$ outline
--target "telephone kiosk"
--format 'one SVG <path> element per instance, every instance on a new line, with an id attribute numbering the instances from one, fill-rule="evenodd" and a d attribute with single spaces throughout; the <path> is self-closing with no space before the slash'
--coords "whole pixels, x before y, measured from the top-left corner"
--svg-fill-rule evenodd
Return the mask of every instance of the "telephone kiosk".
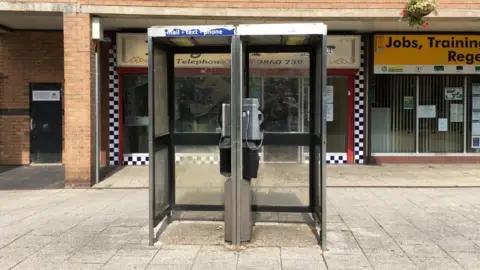
<path id="1" fill-rule="evenodd" d="M 253 227 L 253 221 L 251 209 L 252 199 L 251 184 L 250 180 L 257 177 L 260 159 L 258 151 L 262 145 L 263 141 L 263 129 L 262 125 L 264 117 L 259 104 L 259 100 L 254 98 L 243 99 L 242 118 L 242 142 L 243 176 L 240 185 L 240 215 L 242 227 L 240 230 L 240 241 L 245 242 L 250 241 Z M 231 242 L 233 226 L 231 217 L 234 213 L 232 203 L 232 185 L 234 184 L 231 178 L 231 132 L 230 104 L 222 103 L 221 128 L 221 135 L 219 144 L 220 158 L 220 172 L 223 176 L 228 177 L 225 183 L 225 207 L 224 211 L 225 229 L 225 241 Z"/>

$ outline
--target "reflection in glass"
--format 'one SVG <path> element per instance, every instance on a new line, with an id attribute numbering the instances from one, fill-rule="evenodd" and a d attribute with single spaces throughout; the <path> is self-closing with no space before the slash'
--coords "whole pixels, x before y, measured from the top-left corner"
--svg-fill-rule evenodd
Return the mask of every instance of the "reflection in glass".
<path id="1" fill-rule="evenodd" d="M 309 206 L 309 173 L 308 164 L 295 162 L 283 163 L 280 157 L 274 162 L 261 164 L 261 168 L 257 179 L 252 179 L 253 204 L 262 205 L 287 206 Z M 280 153 L 291 153 L 291 146 L 281 146 L 271 145 L 264 151 Z M 308 154 L 308 147 L 305 152 Z M 296 152 L 298 147 L 294 147 Z"/>
<path id="2" fill-rule="evenodd" d="M 264 78 L 264 100 L 265 132 L 299 132 L 299 78 L 277 77 Z"/>
<path id="3" fill-rule="evenodd" d="M 148 75 L 140 75 L 125 75 L 123 78 L 123 104 L 124 108 L 123 112 L 124 126 L 124 153 L 148 153 Z"/>
<path id="4" fill-rule="evenodd" d="M 224 205 L 224 189 L 225 177 L 219 173 L 219 165 L 213 162 L 214 159 L 218 161 L 218 146 L 175 146 L 176 163 L 175 166 L 175 200 L 177 204 Z"/>
<path id="5" fill-rule="evenodd" d="M 201 69 L 195 66 L 190 68 L 175 69 L 175 98 L 176 102 L 175 115 L 175 132 L 216 132 L 219 126 L 218 121 L 221 111 L 221 107 L 223 103 L 229 102 L 230 98 L 230 72 L 224 72 L 218 69 L 212 71 L 213 65 L 210 69 L 202 62 Z M 221 73 L 226 75 L 217 75 Z"/>

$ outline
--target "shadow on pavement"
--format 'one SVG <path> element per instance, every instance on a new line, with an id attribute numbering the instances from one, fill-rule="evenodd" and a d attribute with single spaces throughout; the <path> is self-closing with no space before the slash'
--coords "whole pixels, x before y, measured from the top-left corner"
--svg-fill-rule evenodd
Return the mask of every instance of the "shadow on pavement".
<path id="1" fill-rule="evenodd" d="M 64 179 L 65 171 L 63 165 L 49 165 L 47 166 L 0 166 L 0 190 L 12 190 L 35 189 L 49 189 L 64 188 Z"/>

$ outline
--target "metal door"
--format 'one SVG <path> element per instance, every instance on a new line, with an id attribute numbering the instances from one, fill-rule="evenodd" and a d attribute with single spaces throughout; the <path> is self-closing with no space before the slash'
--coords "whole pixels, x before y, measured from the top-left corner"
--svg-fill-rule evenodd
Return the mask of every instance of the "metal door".
<path id="1" fill-rule="evenodd" d="M 30 83 L 30 163 L 61 163 L 62 159 L 62 143 L 63 139 L 62 130 L 62 116 L 63 114 L 61 98 L 61 84 L 57 83 Z"/>

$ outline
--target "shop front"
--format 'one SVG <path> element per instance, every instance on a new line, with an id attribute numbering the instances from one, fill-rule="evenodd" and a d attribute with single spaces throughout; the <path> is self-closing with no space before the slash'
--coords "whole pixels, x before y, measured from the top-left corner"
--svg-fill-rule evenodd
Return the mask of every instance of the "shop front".
<path id="1" fill-rule="evenodd" d="M 433 35 L 378 35 L 374 37 L 374 87 L 369 91 L 370 117 L 370 145 L 371 157 L 374 162 L 475 162 L 480 160 L 480 42 L 480 36 L 470 35 Z"/>
<path id="2" fill-rule="evenodd" d="M 112 50 L 110 60 L 111 84 L 110 88 L 111 164 L 143 165 L 148 163 L 148 113 L 147 42 L 147 34 L 129 33 L 118 33 L 116 37 L 116 50 Z M 328 69 L 328 90 L 325 97 L 327 102 L 327 162 L 332 163 L 363 163 L 363 81 L 361 36 L 329 36 L 327 65 Z M 250 79 L 248 87 L 249 96 L 259 98 L 265 114 L 264 128 L 266 132 L 308 133 L 309 123 L 308 113 L 311 107 L 309 95 L 309 57 L 303 53 L 294 52 L 276 53 L 250 53 L 248 70 Z M 174 62 L 175 82 L 175 121 L 174 128 L 176 133 L 217 133 L 219 128 L 218 120 L 222 104 L 230 99 L 230 58 L 228 53 L 211 51 L 211 53 L 195 54 L 175 54 Z M 261 150 L 261 162 L 284 163 L 308 163 L 308 147 L 264 146 Z M 175 155 L 177 163 L 210 164 L 218 163 L 218 147 L 189 145 L 185 147 L 177 146 Z M 181 39 L 174 41 L 187 45 L 191 41 L 187 39 Z M 114 132 L 118 124 L 118 135 Z M 295 41 L 285 39 L 286 43 Z"/>

